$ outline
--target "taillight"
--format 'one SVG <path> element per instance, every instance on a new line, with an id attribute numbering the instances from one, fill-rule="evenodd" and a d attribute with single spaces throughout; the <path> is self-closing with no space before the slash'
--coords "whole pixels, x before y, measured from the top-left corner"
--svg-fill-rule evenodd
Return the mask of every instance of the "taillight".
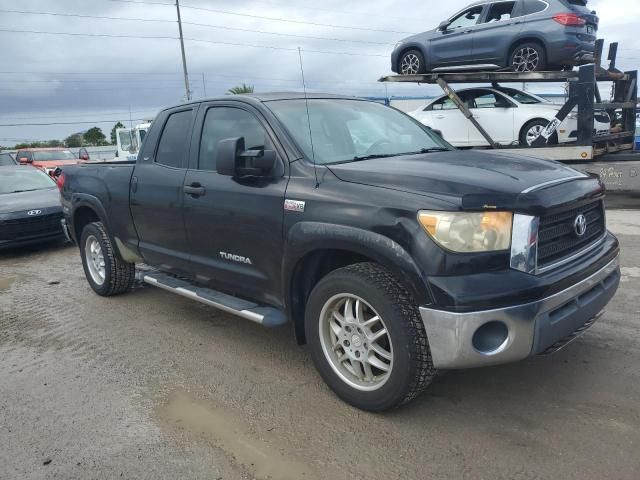
<path id="1" fill-rule="evenodd" d="M 56 180 L 57 185 L 60 191 L 62 191 L 64 185 L 65 179 L 65 177 L 64 173 L 60 173 Z"/>
<path id="2" fill-rule="evenodd" d="M 574 13 L 562 13 L 554 16 L 553 19 L 557 22 L 563 25 L 568 26 L 582 26 L 588 23 L 586 19 Z"/>

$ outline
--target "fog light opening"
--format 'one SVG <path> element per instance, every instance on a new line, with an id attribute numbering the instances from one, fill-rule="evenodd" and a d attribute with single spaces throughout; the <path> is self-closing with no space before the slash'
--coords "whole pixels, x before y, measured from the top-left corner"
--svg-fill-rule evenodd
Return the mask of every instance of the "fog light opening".
<path id="1" fill-rule="evenodd" d="M 507 346 L 509 332 L 507 327 L 502 321 L 492 321 L 483 325 L 477 329 L 473 336 L 472 341 L 473 346 L 476 351 L 484 355 L 493 355 L 501 352 Z"/>

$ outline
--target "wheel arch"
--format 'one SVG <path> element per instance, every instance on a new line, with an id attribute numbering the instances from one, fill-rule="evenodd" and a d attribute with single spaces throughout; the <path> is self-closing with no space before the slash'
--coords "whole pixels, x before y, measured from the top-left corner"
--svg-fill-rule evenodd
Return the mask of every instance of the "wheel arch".
<path id="1" fill-rule="evenodd" d="M 96 197 L 86 194 L 79 194 L 74 196 L 73 201 L 73 209 L 71 215 L 73 233 L 75 236 L 75 241 L 79 243 L 82 230 L 88 223 L 99 221 L 103 223 L 110 236 L 110 229 L 106 212 Z"/>
<path id="2" fill-rule="evenodd" d="M 289 231 L 283 271 L 284 296 L 287 313 L 292 322 L 297 341 L 301 344 L 306 343 L 304 328 L 304 318 L 306 303 L 310 293 L 319 280 L 332 271 L 355 263 L 372 262 L 382 266 L 395 276 L 400 283 L 406 287 L 416 302 L 423 305 L 432 303 L 432 297 L 419 269 L 407 251 L 388 237 L 372 232 L 352 227 L 312 222 L 300 222 Z"/>
<path id="3" fill-rule="evenodd" d="M 427 73 L 430 69 L 429 61 L 424 46 L 417 43 L 409 43 L 411 44 L 404 45 L 398 54 L 396 64 L 395 66 L 399 74 L 400 72 L 400 68 L 402 57 L 404 54 L 411 50 L 417 50 L 421 53 L 425 63 L 425 66 Z"/>
<path id="4" fill-rule="evenodd" d="M 534 35 L 526 35 L 515 40 L 509 47 L 505 61 L 505 67 L 510 67 L 510 60 L 513 53 L 517 47 L 526 43 L 536 43 L 540 45 L 543 49 L 548 62 L 548 49 L 545 40 L 541 37 Z"/>

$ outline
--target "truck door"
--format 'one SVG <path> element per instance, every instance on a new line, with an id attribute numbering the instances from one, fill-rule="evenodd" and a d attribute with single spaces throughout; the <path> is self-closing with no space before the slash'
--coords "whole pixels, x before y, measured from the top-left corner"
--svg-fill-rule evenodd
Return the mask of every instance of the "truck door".
<path id="1" fill-rule="evenodd" d="M 257 301 L 273 305 L 279 296 L 283 246 L 282 231 L 284 195 L 288 178 L 285 174 L 285 155 L 275 140 L 275 136 L 262 116 L 250 107 L 236 102 L 202 104 L 200 109 L 192 142 L 190 166 L 185 179 L 184 206 L 185 223 L 191 254 L 192 269 L 196 272 L 198 279 L 216 289 L 231 293 L 239 291 Z M 216 173 L 216 155 L 219 140 L 244 136 L 246 149 L 269 149 L 278 152 L 277 166 L 269 178 L 235 178 Z M 199 189 L 199 193 L 192 194 L 194 188 Z"/>
<path id="2" fill-rule="evenodd" d="M 184 179 L 186 174 L 191 132 L 195 116 L 195 106 L 172 109 L 158 117 L 159 139 L 157 132 L 154 139 L 147 143 L 136 164 L 131 183 L 130 199 L 131 211 L 139 240 L 139 250 L 148 263 L 172 271 L 188 271 L 189 263 L 189 255 L 182 210 L 184 197 L 183 191 Z"/>

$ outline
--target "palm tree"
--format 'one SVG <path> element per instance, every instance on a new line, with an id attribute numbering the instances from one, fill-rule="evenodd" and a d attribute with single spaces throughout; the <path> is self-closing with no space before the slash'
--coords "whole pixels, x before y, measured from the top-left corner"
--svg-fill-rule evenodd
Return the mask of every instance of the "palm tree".
<path id="1" fill-rule="evenodd" d="M 242 94 L 246 94 L 253 93 L 255 88 L 251 85 L 247 85 L 243 83 L 241 86 L 236 86 L 232 88 L 227 91 L 227 94 L 237 95 Z"/>

